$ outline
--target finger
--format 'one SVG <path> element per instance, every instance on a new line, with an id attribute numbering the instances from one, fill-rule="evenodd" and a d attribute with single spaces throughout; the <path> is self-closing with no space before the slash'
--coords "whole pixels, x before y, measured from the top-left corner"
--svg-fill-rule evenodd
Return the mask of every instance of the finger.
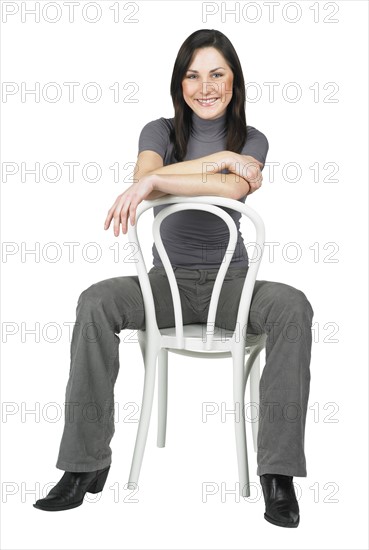
<path id="1" fill-rule="evenodd" d="M 131 226 L 135 225 L 136 221 L 136 213 L 138 205 L 140 204 L 142 200 L 143 200 L 141 196 L 136 193 L 136 194 L 133 195 L 129 208 L 129 215 Z M 128 224 L 128 220 L 127 218 L 127 222 Z"/>
<path id="2" fill-rule="evenodd" d="M 104 228 L 107 229 L 110 225 L 113 215 L 114 211 L 121 196 L 119 196 L 115 201 L 113 205 L 108 211 L 108 213 L 104 223 Z"/>
<path id="3" fill-rule="evenodd" d="M 113 213 L 112 209 L 110 209 L 104 223 L 104 229 L 108 229 L 110 225 L 113 214 Z"/>
<path id="4" fill-rule="evenodd" d="M 136 214 L 138 203 L 136 202 L 132 202 L 130 206 L 130 209 L 129 214 L 131 226 L 135 225 L 136 221 Z"/>
<path id="5" fill-rule="evenodd" d="M 127 232 L 127 226 L 129 214 L 129 210 L 125 210 L 127 211 L 121 211 L 120 218 L 121 223 L 122 227 L 122 234 L 126 234 Z"/>
<path id="6" fill-rule="evenodd" d="M 249 184 L 251 189 L 250 193 L 254 192 L 255 191 L 260 188 L 262 181 L 262 175 L 261 177 L 251 178 L 250 178 L 247 180 Z"/>
<path id="7" fill-rule="evenodd" d="M 113 231 L 115 236 L 117 237 L 119 234 L 120 213 L 117 209 L 114 213 L 113 220 Z"/>
<path id="8" fill-rule="evenodd" d="M 257 190 L 261 187 L 261 183 L 258 181 L 252 181 L 254 182 L 250 182 L 250 185 L 252 189 L 252 193 L 253 192 Z"/>
<path id="9" fill-rule="evenodd" d="M 129 215 L 129 211 L 131 202 L 131 198 L 129 197 L 128 196 L 120 212 L 120 219 L 122 226 L 122 232 L 124 235 L 127 231 L 127 219 Z"/>
<path id="10" fill-rule="evenodd" d="M 121 219 L 121 213 L 122 209 L 127 201 L 127 197 L 123 197 L 119 202 L 115 210 L 114 215 L 114 234 L 116 237 L 119 236 Z M 123 229 L 123 225 L 122 223 L 122 227 Z"/>
<path id="11" fill-rule="evenodd" d="M 255 181 L 258 179 L 260 170 L 256 169 L 255 165 L 250 165 L 247 167 L 246 178 L 247 179 L 254 182 Z"/>

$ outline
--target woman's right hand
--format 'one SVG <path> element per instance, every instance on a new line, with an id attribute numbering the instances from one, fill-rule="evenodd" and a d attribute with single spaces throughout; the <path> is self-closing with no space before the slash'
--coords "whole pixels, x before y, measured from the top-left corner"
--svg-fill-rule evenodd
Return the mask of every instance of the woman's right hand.
<path id="1" fill-rule="evenodd" d="M 135 225 L 136 212 L 137 206 L 154 190 L 153 186 L 154 176 L 147 175 L 140 178 L 141 179 L 130 186 L 123 193 L 118 196 L 113 205 L 109 210 L 104 225 L 104 229 L 107 230 L 111 223 L 112 219 L 114 219 L 114 235 L 119 237 L 120 227 L 120 223 L 122 226 L 122 232 L 124 235 L 127 231 L 128 219 L 129 217 L 131 221 L 131 225 Z"/>

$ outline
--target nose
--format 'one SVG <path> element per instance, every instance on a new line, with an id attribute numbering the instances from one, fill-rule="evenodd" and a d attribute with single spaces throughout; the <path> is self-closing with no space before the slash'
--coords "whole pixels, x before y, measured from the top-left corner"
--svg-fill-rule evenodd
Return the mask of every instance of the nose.
<path id="1" fill-rule="evenodd" d="M 203 81 L 201 85 L 201 91 L 203 96 L 205 97 L 214 93 L 215 90 L 216 92 L 216 87 L 214 83 L 206 81 Z"/>

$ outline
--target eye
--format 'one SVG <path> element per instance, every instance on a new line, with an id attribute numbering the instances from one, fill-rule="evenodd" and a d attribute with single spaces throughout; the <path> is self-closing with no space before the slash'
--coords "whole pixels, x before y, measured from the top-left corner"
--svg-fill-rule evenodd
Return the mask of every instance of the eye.
<path id="1" fill-rule="evenodd" d="M 196 78 L 196 75 L 192 74 L 190 74 L 186 76 L 188 77 L 186 78 L 191 79 Z"/>
<path id="2" fill-rule="evenodd" d="M 224 75 L 221 73 L 213 73 L 213 76 L 221 77 Z"/>

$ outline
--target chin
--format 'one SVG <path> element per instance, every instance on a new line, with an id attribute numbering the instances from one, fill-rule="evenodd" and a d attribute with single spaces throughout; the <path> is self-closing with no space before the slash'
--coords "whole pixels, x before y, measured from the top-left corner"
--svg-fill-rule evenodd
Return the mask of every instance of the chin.
<path id="1" fill-rule="evenodd" d="M 218 117 L 222 116 L 225 112 L 224 110 L 222 111 L 217 111 L 211 112 L 204 109 L 198 108 L 197 109 L 193 109 L 196 114 L 202 118 L 207 119 L 211 118 Z"/>

